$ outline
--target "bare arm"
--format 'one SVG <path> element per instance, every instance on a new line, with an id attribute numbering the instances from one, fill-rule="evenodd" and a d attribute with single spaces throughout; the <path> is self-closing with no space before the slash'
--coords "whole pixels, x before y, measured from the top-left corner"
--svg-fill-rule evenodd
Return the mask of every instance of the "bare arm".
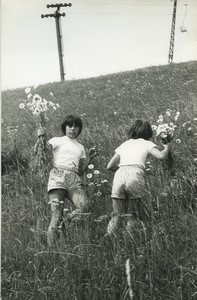
<path id="1" fill-rule="evenodd" d="M 166 159 L 169 153 L 170 149 L 170 143 L 165 144 L 163 145 L 164 149 L 163 150 L 159 150 L 157 147 L 153 147 L 150 152 L 151 155 L 160 160 L 162 160 Z"/>
<path id="2" fill-rule="evenodd" d="M 116 153 L 114 153 L 116 154 L 112 157 L 107 166 L 107 169 L 112 171 L 115 172 L 117 171 L 119 167 L 118 166 L 118 165 L 120 161 L 120 155 Z"/>

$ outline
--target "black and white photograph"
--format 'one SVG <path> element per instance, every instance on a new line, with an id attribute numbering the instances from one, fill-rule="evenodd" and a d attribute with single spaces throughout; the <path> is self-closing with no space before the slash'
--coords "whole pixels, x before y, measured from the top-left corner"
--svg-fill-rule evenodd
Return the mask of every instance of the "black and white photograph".
<path id="1" fill-rule="evenodd" d="M 42 0 L 1 0 L 1 228 L 1 300 L 197 300 L 197 51 L 197 0 L 74 0 L 70 2 L 61 2 Z"/>

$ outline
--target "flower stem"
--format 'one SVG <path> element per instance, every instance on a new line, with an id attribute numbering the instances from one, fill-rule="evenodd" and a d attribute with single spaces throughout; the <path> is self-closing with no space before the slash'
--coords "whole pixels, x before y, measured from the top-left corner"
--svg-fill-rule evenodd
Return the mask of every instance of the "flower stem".
<path id="1" fill-rule="evenodd" d="M 29 112 L 25 107 L 24 109 L 31 117 L 36 123 L 37 125 L 38 123 L 38 122 Z"/>

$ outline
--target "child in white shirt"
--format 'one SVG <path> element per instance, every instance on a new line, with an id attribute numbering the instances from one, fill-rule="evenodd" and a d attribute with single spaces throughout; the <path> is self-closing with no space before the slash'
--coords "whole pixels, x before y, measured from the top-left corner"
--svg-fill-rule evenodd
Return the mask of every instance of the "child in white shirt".
<path id="1" fill-rule="evenodd" d="M 47 235 L 47 239 L 49 247 L 56 243 L 58 235 L 58 227 L 61 223 L 63 215 L 63 211 L 65 198 L 67 198 L 75 205 L 76 209 L 72 212 L 72 217 L 76 214 L 87 212 L 89 204 L 86 193 L 83 189 L 80 177 L 86 170 L 92 159 L 97 155 L 97 151 L 96 147 L 90 149 L 87 158 L 85 151 L 84 146 L 77 141 L 77 137 L 80 135 L 82 128 L 82 121 L 78 116 L 72 115 L 68 115 L 61 124 L 61 128 L 64 135 L 60 137 L 55 137 L 50 139 L 47 144 L 49 149 L 53 152 L 53 167 L 50 173 L 48 183 L 48 191 L 52 212 L 52 216 Z M 38 136 L 45 134 L 41 128 L 38 132 Z"/>
<path id="2" fill-rule="evenodd" d="M 130 204 L 132 212 L 132 217 L 128 223 L 128 225 L 134 223 L 137 218 L 144 218 L 140 215 L 144 212 L 141 209 L 142 204 L 141 199 L 145 194 L 146 191 L 145 168 L 146 157 L 150 154 L 160 160 L 165 159 L 168 155 L 170 147 L 169 143 L 163 145 L 163 150 L 159 150 L 156 144 L 149 140 L 152 137 L 153 133 L 151 126 L 147 121 L 140 120 L 136 120 L 132 125 L 128 132 L 128 140 L 122 144 L 115 150 L 115 154 L 107 165 L 107 169 L 111 170 L 115 172 L 112 189 L 113 215 L 108 226 L 108 235 L 114 234 L 121 224 L 121 215 L 127 214 L 128 208 L 128 204 Z"/>

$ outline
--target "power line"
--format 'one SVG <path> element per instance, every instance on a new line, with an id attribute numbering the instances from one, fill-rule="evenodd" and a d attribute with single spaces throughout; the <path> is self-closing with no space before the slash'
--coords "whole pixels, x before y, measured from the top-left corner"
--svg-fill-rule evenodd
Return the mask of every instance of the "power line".
<path id="1" fill-rule="evenodd" d="M 74 5 L 78 5 L 83 6 L 83 5 L 98 6 L 100 5 L 105 6 L 159 6 L 166 6 L 168 7 L 172 5 L 170 4 L 162 4 L 154 3 L 156 4 L 148 3 L 134 3 L 136 4 L 130 3 L 108 3 L 91 3 L 85 2 L 83 3 L 74 3 Z M 10 10 L 2 10 L 4 15 L 4 13 L 11 13 L 15 12 L 24 11 L 32 9 L 35 9 L 40 7 L 42 6 L 31 6 L 24 9 L 25 8 L 20 9 Z M 190 7 L 197 6 L 197 4 L 179 4 L 179 7 L 187 5 Z"/>
<path id="2" fill-rule="evenodd" d="M 69 14 L 72 15 L 104 15 L 108 16 L 113 15 L 131 15 L 136 16 L 134 15 L 139 16 L 171 16 L 171 14 L 169 13 L 162 13 L 164 14 L 158 13 L 100 13 L 92 12 L 94 13 L 90 12 L 92 13 L 87 12 L 86 14 L 86 12 L 80 13 L 82 12 L 76 13 L 78 12 L 73 12 Z M 186 14 L 192 16 L 196 16 L 197 14 L 197 13 L 193 13 L 195 14 Z M 184 16 L 183 12 L 182 14 L 178 13 L 180 14 L 177 14 L 177 16 Z"/>
<path id="3" fill-rule="evenodd" d="M 99 15 L 110 16 L 117 15 L 122 16 L 120 15 L 127 16 L 125 15 L 138 16 L 171 16 L 171 13 L 124 13 L 116 12 L 118 13 L 100 12 L 101 13 L 97 12 L 69 12 L 69 15 L 89 15 L 87 16 L 95 15 Z M 24 15 L 17 18 L 27 19 L 31 18 L 33 19 L 38 17 L 32 16 L 28 16 Z M 197 13 L 187 13 L 187 16 L 196 16 L 197 14 Z M 184 16 L 184 13 L 177 13 L 177 16 Z M 7 17 L 6 19 L 3 20 L 7 20 Z"/>
<path id="4" fill-rule="evenodd" d="M 97 5 L 106 6 L 171 6 L 171 4 L 162 4 L 154 3 L 156 4 L 150 3 L 92 3 L 85 2 L 81 3 L 74 3 L 74 5 L 85 5 L 96 6 L 94 5 L 99 6 Z M 191 6 L 197 6 L 196 4 L 190 4 L 192 5 L 188 5 Z M 186 4 L 181 4 L 178 6 L 183 6 Z"/>

